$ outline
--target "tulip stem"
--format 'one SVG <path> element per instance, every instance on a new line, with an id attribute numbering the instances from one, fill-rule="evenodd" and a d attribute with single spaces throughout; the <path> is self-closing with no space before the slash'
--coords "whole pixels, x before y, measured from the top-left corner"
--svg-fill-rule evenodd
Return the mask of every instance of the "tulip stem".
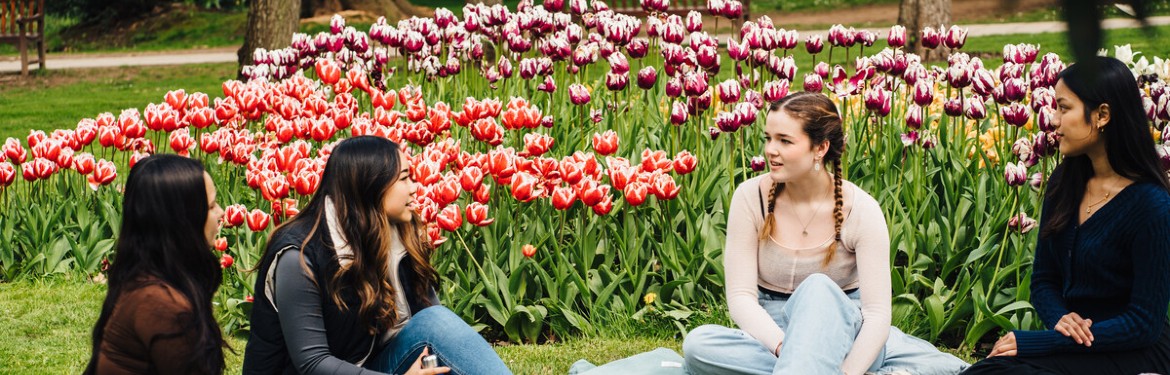
<path id="1" fill-rule="evenodd" d="M 744 149 L 746 146 L 746 141 L 742 138 L 744 138 L 744 132 L 738 132 L 737 130 L 736 134 L 737 136 L 736 141 L 737 145 L 736 145 L 740 152 L 740 161 L 742 164 L 746 157 L 746 152 Z M 747 179 L 746 174 L 746 170 L 741 170 L 741 177 L 740 181 L 743 181 Z"/>
<path id="2" fill-rule="evenodd" d="M 1011 234 L 1013 230 L 1009 226 L 1008 230 L 1001 239 L 996 261 L 992 266 L 995 268 L 991 282 L 987 285 L 992 286 L 996 285 L 1000 269 L 1000 264 L 1002 260 L 1004 250 L 1008 238 Z M 1018 186 L 1014 188 L 1013 201 L 1010 212 L 1011 216 L 1017 216 L 1018 207 L 1020 202 L 1019 197 L 1020 194 Z"/>
<path id="3" fill-rule="evenodd" d="M 456 237 L 463 246 L 463 248 L 476 267 L 480 276 L 488 286 L 489 290 L 496 288 L 491 281 L 487 276 L 483 268 L 474 255 L 471 251 L 469 247 L 464 240 L 462 234 L 456 231 L 455 233 Z"/>

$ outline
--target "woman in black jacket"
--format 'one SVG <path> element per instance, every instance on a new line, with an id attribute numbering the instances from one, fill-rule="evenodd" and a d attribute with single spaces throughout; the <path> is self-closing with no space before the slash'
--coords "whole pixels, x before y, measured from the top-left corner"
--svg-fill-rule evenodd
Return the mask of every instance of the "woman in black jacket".
<path id="1" fill-rule="evenodd" d="M 506 374 L 511 373 L 487 342 L 451 311 L 441 306 L 434 291 L 439 279 L 430 263 L 432 248 L 423 239 L 422 226 L 410 208 L 416 188 L 410 173 L 410 159 L 395 143 L 380 137 L 365 136 L 348 139 L 335 146 L 325 168 L 320 188 L 302 212 L 273 233 L 258 269 L 251 335 L 244 356 L 244 374 L 362 374 L 366 373 L 425 374 Z M 434 352 L 440 367 L 421 369 L 421 358 Z"/>

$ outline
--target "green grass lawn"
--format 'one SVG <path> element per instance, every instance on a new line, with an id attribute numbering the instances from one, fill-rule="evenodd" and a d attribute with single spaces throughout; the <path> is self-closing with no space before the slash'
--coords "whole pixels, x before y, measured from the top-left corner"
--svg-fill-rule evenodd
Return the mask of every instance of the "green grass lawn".
<path id="1" fill-rule="evenodd" d="M 0 374 L 59 374 L 80 372 L 88 361 L 91 350 L 91 332 L 105 296 L 106 286 L 71 277 L 43 280 L 27 280 L 0 284 L 0 336 Z M 681 353 L 681 339 L 647 332 L 648 327 L 642 322 L 629 321 L 623 324 L 605 328 L 599 335 L 586 338 L 572 337 L 554 344 L 530 345 L 493 345 L 496 351 L 510 368 L 517 374 L 564 374 L 576 360 L 585 359 L 599 365 L 664 346 Z M 227 352 L 227 374 L 239 374 L 242 366 L 242 356 L 247 337 L 227 337 L 234 352 Z M 727 319 L 723 312 L 699 319 L 714 322 Z M 976 360 L 970 354 L 943 348 L 967 361 Z M 691 324 L 696 326 L 704 322 L 696 321 Z"/>
<path id="2" fill-rule="evenodd" d="M 235 77 L 235 64 L 209 64 L 197 65 L 149 67 L 130 67 L 99 69 L 54 70 L 41 73 L 34 79 L 6 83 L 0 86 L 0 139 L 27 136 L 30 129 L 49 131 L 61 128 L 73 129 L 81 118 L 93 117 L 102 112 L 111 112 L 116 116 L 125 108 L 138 108 L 141 112 L 149 102 L 161 102 L 167 91 L 182 88 L 190 93 L 198 91 L 207 93 L 213 97 L 223 97 L 221 83 Z"/>
<path id="3" fill-rule="evenodd" d="M 0 283 L 0 326 L 5 327 L 0 332 L 0 374 L 54 374 L 79 373 L 87 363 L 91 352 L 90 335 L 105 295 L 105 286 L 82 280 L 61 279 L 44 281 L 23 281 L 12 283 Z M 618 334 L 606 334 L 601 337 L 584 339 L 576 338 L 558 344 L 495 346 L 496 351 L 516 374 L 565 374 L 572 363 L 580 358 L 599 364 L 661 347 L 681 350 L 681 340 L 640 336 L 631 337 Z M 228 352 L 228 374 L 240 374 L 246 338 L 228 337 L 235 353 Z"/>

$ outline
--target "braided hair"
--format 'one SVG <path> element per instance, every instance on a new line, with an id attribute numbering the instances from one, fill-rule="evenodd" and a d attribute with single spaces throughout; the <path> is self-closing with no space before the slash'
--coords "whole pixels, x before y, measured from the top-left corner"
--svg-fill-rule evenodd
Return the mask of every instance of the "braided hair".
<path id="1" fill-rule="evenodd" d="M 812 145 L 828 141 L 830 146 L 822 161 L 832 165 L 834 197 L 834 238 L 823 261 L 823 266 L 827 266 L 832 261 L 841 238 L 843 219 L 843 194 L 842 189 L 843 181 L 841 163 L 845 149 L 842 121 L 836 106 L 828 97 L 820 93 L 800 92 L 785 97 L 771 104 L 768 112 L 783 111 L 790 116 L 803 122 L 802 130 L 809 136 Z M 775 220 L 775 206 L 779 196 L 784 188 L 784 183 L 774 182 L 770 189 L 764 225 L 759 238 L 763 240 L 771 236 Z"/>

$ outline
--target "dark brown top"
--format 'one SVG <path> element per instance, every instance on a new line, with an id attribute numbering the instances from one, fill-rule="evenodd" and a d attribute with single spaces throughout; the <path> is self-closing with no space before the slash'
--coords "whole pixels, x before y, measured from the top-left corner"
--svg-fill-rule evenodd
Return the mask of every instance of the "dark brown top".
<path id="1" fill-rule="evenodd" d="M 140 287 L 127 291 L 120 296 L 104 330 L 97 366 L 97 374 L 180 374 L 197 373 L 197 369 L 187 366 L 191 358 L 192 349 L 197 339 L 195 332 L 188 327 L 194 319 L 190 302 L 178 290 L 155 278 L 147 278 L 141 281 Z"/>

